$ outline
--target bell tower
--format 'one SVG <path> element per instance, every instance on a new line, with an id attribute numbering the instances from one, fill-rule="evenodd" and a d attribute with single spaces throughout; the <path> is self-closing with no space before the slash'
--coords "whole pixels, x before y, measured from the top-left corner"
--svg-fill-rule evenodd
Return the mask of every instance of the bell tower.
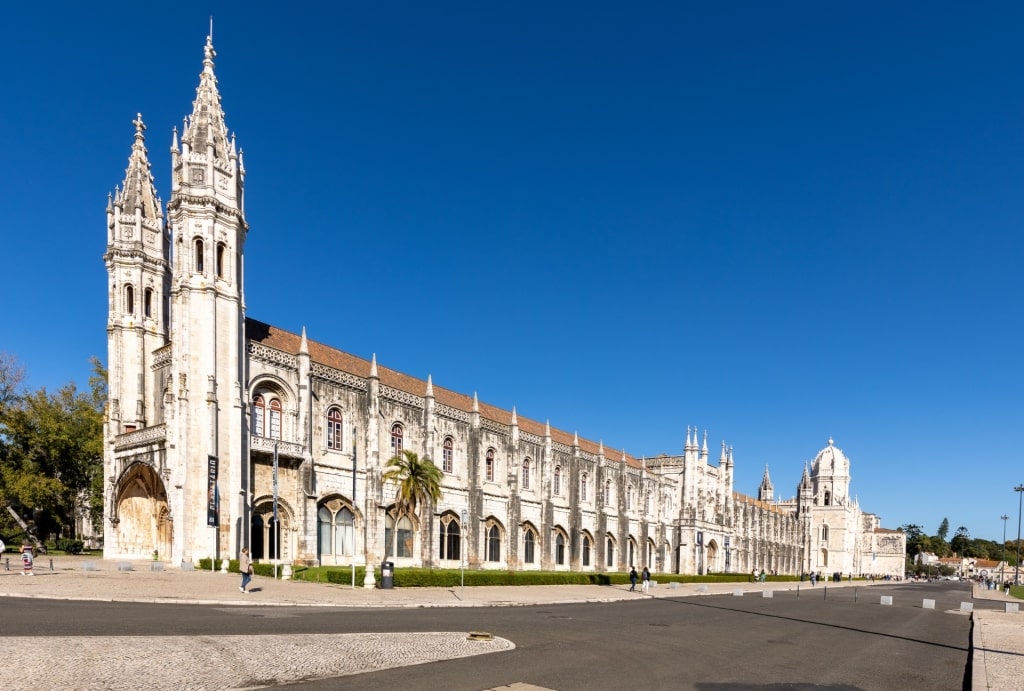
<path id="1" fill-rule="evenodd" d="M 107 222 L 107 248 L 104 257 L 108 275 L 108 378 L 109 404 L 106 429 L 108 439 L 160 422 L 159 398 L 160 386 L 153 379 L 151 364 L 154 351 L 168 342 L 167 297 L 170 289 L 169 236 L 165 229 L 162 204 L 156 193 L 144 138 L 145 127 L 140 113 L 134 122 L 135 134 L 123 184 L 109 196 L 106 210 Z"/>
<path id="2" fill-rule="evenodd" d="M 244 244 L 248 228 L 243 212 L 244 165 L 233 136 L 229 137 L 214 70 L 215 51 L 208 35 L 192 113 L 185 118 L 180 140 L 175 129 L 171 146 L 172 188 L 167 214 L 174 240 L 170 287 L 173 353 L 172 376 L 176 423 L 167 435 L 177 450 L 172 476 L 174 513 L 183 559 L 234 554 L 238 520 L 247 501 L 237 493 L 245 476 L 244 399 L 245 378 L 244 297 Z M 208 508 L 213 501 L 219 502 L 218 516 L 213 517 Z M 214 458 L 217 470 L 215 488 L 210 482 Z"/>

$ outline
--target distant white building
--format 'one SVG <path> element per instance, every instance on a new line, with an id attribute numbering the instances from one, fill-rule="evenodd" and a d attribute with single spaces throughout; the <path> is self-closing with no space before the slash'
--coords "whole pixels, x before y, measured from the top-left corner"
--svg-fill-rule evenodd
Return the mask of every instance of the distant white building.
<path id="1" fill-rule="evenodd" d="M 214 70 L 214 49 L 208 38 L 192 114 L 171 138 L 172 186 L 165 212 L 153 182 L 140 115 L 124 180 L 107 205 L 108 345 L 109 399 L 105 429 L 105 557 L 193 561 L 208 556 L 232 558 L 247 544 L 257 560 L 342 565 L 382 560 L 398 530 L 398 564 L 455 567 L 619 571 L 644 564 L 659 572 L 751 571 L 903 574 L 903 533 L 885 530 L 849 496 L 849 462 L 831 440 L 804 472 L 794 498 L 776 502 L 767 469 L 757 499 L 733 490 L 734 451 L 723 443 L 716 465 L 710 463 L 707 436 L 687 429 L 682 455 L 639 458 L 444 388 L 315 341 L 248 317 L 244 294 L 245 241 L 249 231 L 244 212 L 245 170 L 242 153 L 227 129 Z M 433 460 L 444 472 L 442 500 L 395 525 L 392 487 L 381 479 L 387 460 L 405 449 Z"/>

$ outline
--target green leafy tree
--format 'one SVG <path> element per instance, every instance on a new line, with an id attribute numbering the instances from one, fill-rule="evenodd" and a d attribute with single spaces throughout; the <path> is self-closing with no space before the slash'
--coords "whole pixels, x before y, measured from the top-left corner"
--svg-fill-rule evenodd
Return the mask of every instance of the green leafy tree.
<path id="1" fill-rule="evenodd" d="M 969 531 L 965 526 L 958 527 L 954 536 L 950 542 L 950 547 L 953 552 L 962 556 L 970 557 L 978 555 L 973 553 Z"/>
<path id="2" fill-rule="evenodd" d="M 63 526 L 74 527 L 74 516 L 87 506 L 94 511 L 102 512 L 102 404 L 105 387 L 94 386 L 90 393 L 82 393 L 71 382 L 52 394 L 43 389 L 15 394 L 0 406 L 0 502 L 13 508 L 25 521 L 31 521 L 41 537 L 60 532 Z M 94 359 L 94 370 L 102 371 Z"/>
<path id="3" fill-rule="evenodd" d="M 404 450 L 400 456 L 393 457 L 386 462 L 386 470 L 382 476 L 383 480 L 393 482 L 397 485 L 395 497 L 395 511 L 392 535 L 391 556 L 397 555 L 398 533 L 399 522 L 404 516 L 414 521 L 419 506 L 426 506 L 437 502 L 441 495 L 442 471 L 428 458 L 420 458 L 414 451 Z"/>

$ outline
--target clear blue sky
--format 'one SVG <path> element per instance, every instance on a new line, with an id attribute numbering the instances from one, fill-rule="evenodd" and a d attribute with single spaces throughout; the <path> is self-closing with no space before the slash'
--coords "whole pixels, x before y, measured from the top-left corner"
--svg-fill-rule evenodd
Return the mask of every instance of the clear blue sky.
<path id="1" fill-rule="evenodd" d="M 1024 168 L 1024 7 L 1019 3 L 479 3 L 182 3 L 172 7 L 116 2 L 5 5 L 0 53 L 4 92 L 0 118 L 0 209 L 6 289 L 1 295 L 0 348 L 22 359 L 33 387 L 87 382 L 90 355 L 106 356 L 105 206 L 108 193 L 123 180 L 136 112 L 142 111 L 159 192 L 168 199 L 170 131 L 191 111 L 210 14 L 215 16 L 216 69 L 228 123 L 245 152 L 249 233 L 246 258 L 248 315 L 312 338 L 455 390 L 641 456 L 681 452 L 687 424 L 708 430 L 713 459 L 723 439 L 735 449 L 737 490 L 753 495 L 767 463 L 779 495 L 792 496 L 803 467 L 832 436 L 852 460 L 852 492 L 889 527 L 916 522 L 933 534 L 944 516 L 978 537 L 1002 540 L 1002 512 L 1015 536 L 1021 467 Z"/>

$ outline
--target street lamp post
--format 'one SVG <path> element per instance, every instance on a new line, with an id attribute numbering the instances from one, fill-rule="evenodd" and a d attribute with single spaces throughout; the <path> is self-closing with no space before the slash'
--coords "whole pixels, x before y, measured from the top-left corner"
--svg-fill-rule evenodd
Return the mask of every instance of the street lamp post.
<path id="1" fill-rule="evenodd" d="M 1004 523 L 1002 548 L 1002 561 L 999 586 L 1002 588 L 1005 581 L 1005 567 L 1006 563 L 1005 559 L 1006 555 L 1006 522 L 1010 516 L 1005 514 L 1000 516 L 1000 518 Z"/>
<path id="2" fill-rule="evenodd" d="M 1019 585 L 1020 558 L 1021 536 L 1021 513 L 1022 501 L 1024 501 L 1024 483 L 1015 487 L 1014 491 L 1018 493 L 1019 497 L 1018 526 L 1018 530 L 1015 572 L 1015 579 L 1014 584 Z"/>

